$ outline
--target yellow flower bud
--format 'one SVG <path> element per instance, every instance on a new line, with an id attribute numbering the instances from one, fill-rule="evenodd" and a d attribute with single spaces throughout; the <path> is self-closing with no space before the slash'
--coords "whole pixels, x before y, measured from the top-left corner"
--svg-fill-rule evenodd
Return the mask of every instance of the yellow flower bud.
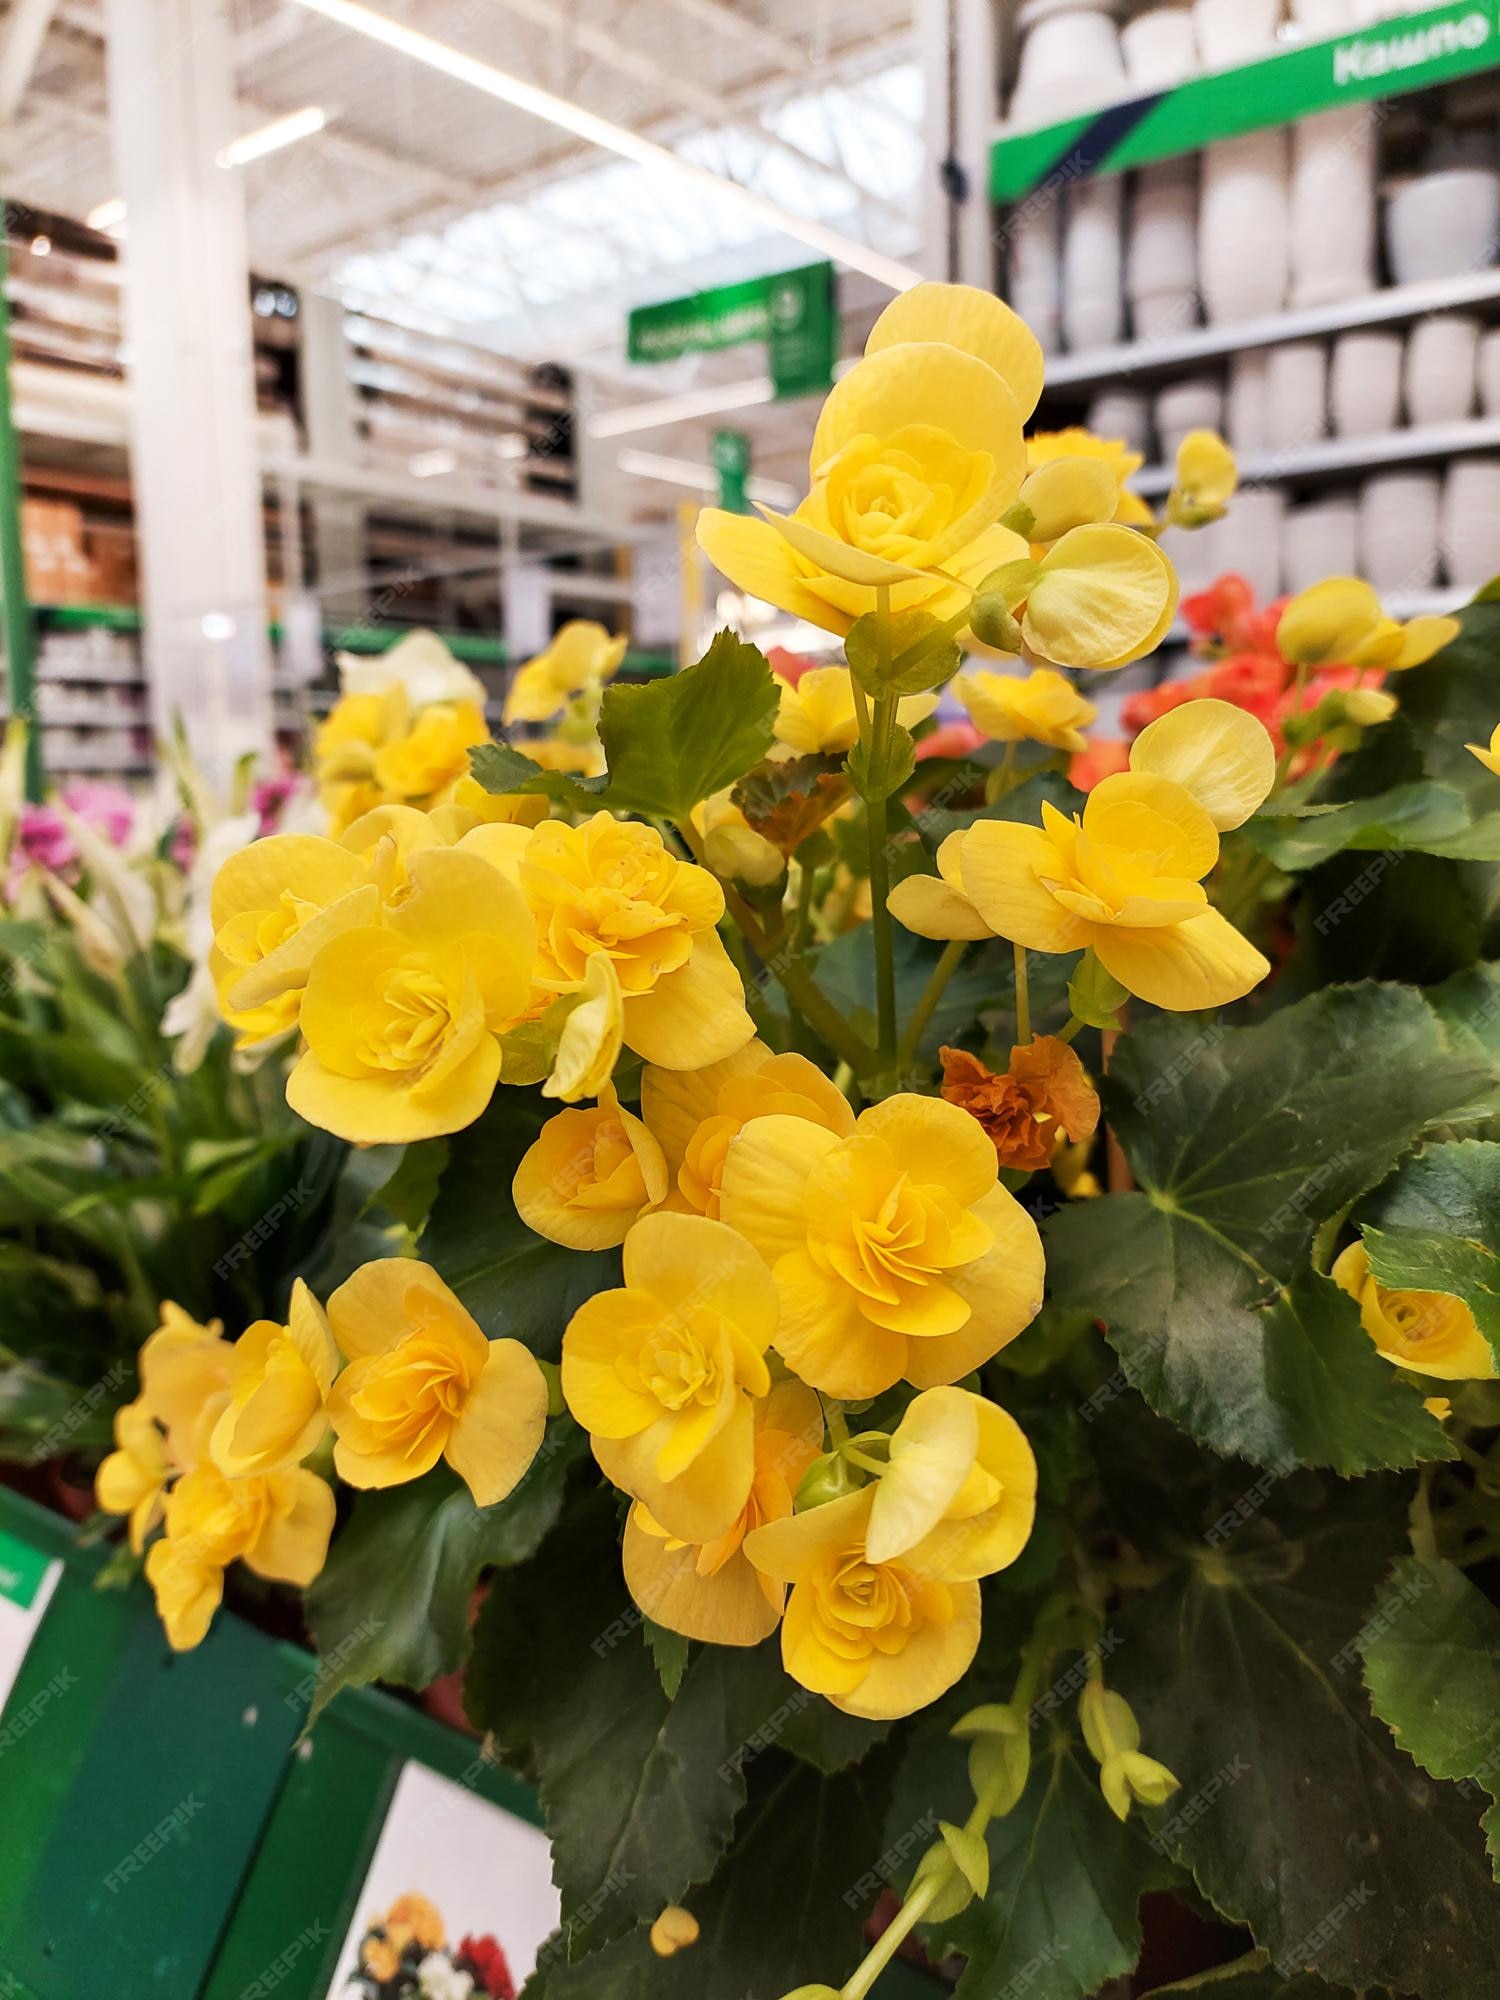
<path id="1" fill-rule="evenodd" d="M 689 1911 L 678 1905 L 668 1905 L 652 1923 L 649 1936 L 652 1950 L 658 1957 L 667 1958 L 696 1943 L 700 1934 L 699 1924 Z"/>

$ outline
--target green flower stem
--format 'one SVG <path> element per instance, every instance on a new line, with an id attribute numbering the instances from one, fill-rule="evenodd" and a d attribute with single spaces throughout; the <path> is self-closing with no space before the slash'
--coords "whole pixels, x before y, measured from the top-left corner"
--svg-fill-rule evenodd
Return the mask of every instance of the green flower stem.
<path id="1" fill-rule="evenodd" d="M 721 882 L 728 912 L 749 947 L 768 970 L 772 970 L 803 1019 L 840 1061 L 848 1063 L 858 1073 L 868 1072 L 874 1052 L 850 1028 L 832 1001 L 823 993 L 809 971 L 783 941 L 780 946 L 770 938 L 745 899 L 730 882 Z M 689 822 L 678 822 L 676 829 L 699 865 L 707 867 L 696 831 Z M 754 1015 L 753 992 L 759 997 L 757 982 L 742 971 L 748 1006 Z"/>
<path id="2" fill-rule="evenodd" d="M 967 940 L 956 940 L 947 944 L 911 1017 L 898 1049 L 897 1069 L 904 1074 L 914 1061 L 923 1036 L 949 983 L 957 970 L 967 948 Z"/>
<path id="3" fill-rule="evenodd" d="M 1087 1024 L 1077 1014 L 1073 1014 L 1056 1038 L 1066 1045 L 1071 1045 Z"/>
<path id="4" fill-rule="evenodd" d="M 826 1397 L 822 1399 L 823 1412 L 830 1440 L 833 1447 L 839 1448 L 848 1443 L 850 1436 L 841 1401 Z"/>
<path id="5" fill-rule="evenodd" d="M 886 905 L 890 888 L 887 799 L 886 790 L 898 701 L 897 694 L 886 689 L 875 698 L 872 726 L 871 754 L 872 792 L 878 795 L 867 800 L 868 850 L 876 979 L 879 1066 L 882 1073 L 895 1069 L 897 1052 L 896 994 L 893 920 Z M 876 593 L 880 636 L 879 651 L 882 683 L 887 680 L 891 656 L 891 615 L 889 586 L 879 586 Z"/>
<path id="6" fill-rule="evenodd" d="M 841 1990 L 842 2000 L 864 2000 L 879 1977 L 936 1897 L 940 1885 L 935 1877 L 922 1884 L 904 1904 L 856 1972 Z"/>
<path id="7" fill-rule="evenodd" d="M 800 867 L 798 893 L 792 935 L 792 950 L 798 954 L 805 948 L 810 930 L 812 901 L 816 874 L 816 870 L 804 863 Z"/>
<path id="8" fill-rule="evenodd" d="M 1017 1047 L 1029 1046 L 1033 1038 L 1032 1034 L 1027 953 L 1025 946 L 1016 944 L 1014 948 L 1015 966 L 1015 992 L 1017 1027 Z"/>
<path id="9" fill-rule="evenodd" d="M 1276 775 L 1270 798 L 1274 799 L 1284 787 L 1299 745 L 1288 745 L 1277 765 Z M 1309 673 L 1308 665 L 1304 663 L 1298 665 L 1293 686 L 1290 713 L 1294 718 L 1301 715 L 1301 699 L 1306 687 Z"/>

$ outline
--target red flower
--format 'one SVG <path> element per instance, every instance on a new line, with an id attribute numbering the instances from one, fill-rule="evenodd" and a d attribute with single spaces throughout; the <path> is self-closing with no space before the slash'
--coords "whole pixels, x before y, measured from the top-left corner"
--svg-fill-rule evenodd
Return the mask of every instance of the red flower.
<path id="1" fill-rule="evenodd" d="M 935 758 L 961 760 L 973 754 L 986 740 L 981 732 L 970 722 L 961 719 L 940 724 L 917 743 L 915 752 L 917 763 Z"/>
<path id="2" fill-rule="evenodd" d="M 1129 746 L 1124 740 L 1093 740 L 1087 750 L 1073 756 L 1069 770 L 1070 781 L 1078 791 L 1087 793 L 1105 778 L 1128 770 Z"/>
<path id="3" fill-rule="evenodd" d="M 773 647 L 766 656 L 774 674 L 789 685 L 795 687 L 802 676 L 813 668 L 814 662 L 783 647 Z"/>
<path id="4" fill-rule="evenodd" d="M 1235 572 L 1220 577 L 1204 591 L 1184 598 L 1180 608 L 1184 620 L 1193 634 L 1201 638 L 1226 638 L 1238 621 L 1255 613 L 1254 589 L 1246 578 Z"/>
<path id="5" fill-rule="evenodd" d="M 1192 680 L 1168 681 L 1127 697 L 1121 708 L 1121 721 L 1132 736 L 1137 735 L 1151 723 L 1201 692 Z"/>
<path id="6" fill-rule="evenodd" d="M 480 1991 L 492 2000 L 515 2000 L 515 1989 L 504 1951 L 493 1936 L 487 1934 L 482 1936 L 467 1935 L 460 1941 L 455 1954 L 456 1963 L 473 1974 Z"/>

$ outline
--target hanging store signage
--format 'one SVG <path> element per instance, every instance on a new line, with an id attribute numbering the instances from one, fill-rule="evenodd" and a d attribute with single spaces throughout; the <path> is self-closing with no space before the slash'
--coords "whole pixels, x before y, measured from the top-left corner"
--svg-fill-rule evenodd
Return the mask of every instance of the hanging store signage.
<path id="1" fill-rule="evenodd" d="M 628 324 L 628 358 L 634 362 L 663 362 L 693 351 L 711 351 L 752 342 L 765 342 L 769 353 L 769 369 L 778 401 L 829 389 L 837 353 L 838 323 L 834 270 L 825 262 L 718 288 L 631 311 Z"/>
<path id="2" fill-rule="evenodd" d="M 1299 45 L 1235 69 L 1193 78 L 1177 86 L 1046 127 L 1000 138 L 991 150 L 990 193 L 998 203 L 1057 193 L 1076 179 L 1113 173 L 1190 152 L 1223 139 L 1292 122 L 1345 103 L 1380 100 L 1500 66 L 1500 0 L 1461 0 L 1413 14 L 1395 16 L 1353 33 Z"/>
<path id="3" fill-rule="evenodd" d="M 742 514 L 750 511 L 747 491 L 751 460 L 751 439 L 744 431 L 722 428 L 715 431 L 712 442 L 711 459 L 719 480 L 719 505 L 723 510 Z"/>

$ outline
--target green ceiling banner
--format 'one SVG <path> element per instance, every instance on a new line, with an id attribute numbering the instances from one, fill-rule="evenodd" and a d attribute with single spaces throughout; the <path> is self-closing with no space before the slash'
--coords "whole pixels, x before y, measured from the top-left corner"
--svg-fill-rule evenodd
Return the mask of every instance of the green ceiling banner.
<path id="1" fill-rule="evenodd" d="M 769 370 L 779 400 L 828 390 L 837 353 L 838 327 L 835 275 L 831 263 L 821 262 L 781 273 L 711 289 L 634 310 L 629 314 L 627 348 L 630 361 L 645 363 L 671 360 L 691 351 L 711 351 L 752 342 L 765 342 L 769 352 Z"/>
<path id="2" fill-rule="evenodd" d="M 998 139 L 991 153 L 990 192 L 994 201 L 1007 203 L 1058 191 L 1080 177 L 1113 173 L 1199 149 L 1221 139 L 1293 121 L 1346 103 L 1379 100 L 1500 66 L 1500 0 L 1459 0 L 1418 13 L 1393 17 L 1342 36 L 1297 45 L 1235 69 L 1193 78 L 1174 88 L 1104 108 L 1095 114 Z"/>

